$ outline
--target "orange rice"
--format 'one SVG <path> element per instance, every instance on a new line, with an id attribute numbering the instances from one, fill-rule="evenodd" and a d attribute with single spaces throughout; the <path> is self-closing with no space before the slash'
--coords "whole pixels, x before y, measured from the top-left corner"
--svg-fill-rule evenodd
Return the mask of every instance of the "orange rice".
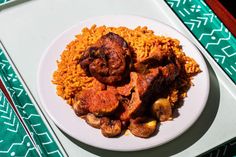
<path id="1" fill-rule="evenodd" d="M 173 51 L 181 64 L 184 73 L 172 89 L 168 96 L 169 100 L 174 103 L 180 98 L 186 97 L 186 93 L 188 89 L 191 85 L 191 77 L 200 72 L 200 68 L 198 64 L 191 58 L 185 55 L 185 54 L 182 50 L 180 43 L 177 39 L 173 39 L 169 37 L 155 35 L 153 31 L 148 29 L 147 27 L 138 27 L 134 29 L 130 29 L 125 27 L 114 27 L 98 26 L 94 25 L 90 28 L 84 28 L 80 34 L 76 35 L 76 38 L 68 44 L 64 51 L 62 52 L 61 57 L 57 62 L 58 69 L 53 73 L 53 77 L 52 82 L 56 85 L 57 93 L 59 96 L 66 100 L 68 104 L 72 105 L 74 100 L 75 95 L 79 94 L 84 89 L 92 88 L 94 79 L 93 77 L 88 77 L 80 66 L 78 60 L 81 56 L 82 52 L 86 50 L 90 46 L 96 42 L 101 36 L 106 34 L 109 32 L 113 32 L 119 35 L 124 38 L 131 48 L 133 49 L 137 56 L 137 61 L 147 57 L 158 48 L 160 48 L 164 51 Z"/>

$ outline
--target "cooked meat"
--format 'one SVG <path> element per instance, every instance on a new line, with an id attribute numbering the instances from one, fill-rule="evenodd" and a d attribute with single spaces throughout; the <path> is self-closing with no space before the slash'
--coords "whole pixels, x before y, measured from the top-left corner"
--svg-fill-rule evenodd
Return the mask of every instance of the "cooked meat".
<path id="1" fill-rule="evenodd" d="M 98 91 L 105 90 L 106 89 L 106 85 L 100 82 L 96 79 L 94 79 L 93 82 L 93 89 Z"/>
<path id="2" fill-rule="evenodd" d="M 136 84 L 137 80 L 138 74 L 134 72 L 131 72 L 130 75 L 130 82 L 121 86 L 119 86 L 117 87 L 117 91 L 120 95 L 124 96 L 128 96 L 131 95 L 131 92 L 134 88 Z"/>
<path id="3" fill-rule="evenodd" d="M 120 95 L 127 97 L 127 96 L 131 96 L 130 102 L 128 104 L 127 102 L 123 104 L 124 108 L 124 112 L 121 114 L 120 119 L 124 121 L 128 121 L 132 116 L 134 114 L 140 111 L 145 110 L 145 108 L 148 104 L 151 105 L 155 99 L 156 96 L 161 92 L 163 84 L 169 83 L 170 82 L 174 80 L 179 74 L 179 69 L 175 64 L 171 63 L 164 66 L 160 66 L 156 68 L 148 69 L 148 71 L 144 73 L 140 73 L 132 72 L 130 74 L 130 81 L 129 83 L 119 87 L 117 87 L 117 90 Z"/>
<path id="4" fill-rule="evenodd" d="M 104 136 L 109 137 L 114 137 L 120 135 L 120 134 L 122 130 L 122 125 L 120 120 L 112 120 L 106 117 L 103 117 L 101 120 L 101 131 Z"/>
<path id="5" fill-rule="evenodd" d="M 97 116 L 101 116 L 108 115 L 114 112 L 118 106 L 119 105 L 119 101 L 117 97 L 117 93 L 115 89 L 110 88 L 110 90 L 98 90 L 95 88 L 93 89 L 84 90 L 81 94 L 79 94 L 76 98 L 76 103 L 74 103 L 73 108 L 76 114 L 80 116 L 89 113 L 89 112 L 92 113 Z"/>
<path id="6" fill-rule="evenodd" d="M 115 90 L 105 90 L 103 91 L 97 91 L 94 95 L 90 97 L 90 101 L 87 103 L 89 103 L 88 108 L 90 112 L 96 115 L 101 116 L 108 115 L 114 112 L 118 106 L 119 104 L 119 102 L 116 96 L 117 94 Z"/>
<path id="7" fill-rule="evenodd" d="M 75 39 L 67 45 L 60 58 L 57 62 L 58 69 L 53 72 L 52 83 L 56 85 L 57 94 L 65 100 L 71 105 L 75 113 L 89 125 L 95 128 L 101 129 L 102 134 L 107 137 L 112 137 L 119 136 L 124 129 L 130 130 L 133 135 L 144 138 L 152 136 L 156 132 L 158 123 L 167 120 L 172 120 L 174 110 L 180 107 L 183 103 L 188 91 L 192 84 L 192 77 L 201 72 L 200 68 L 196 61 L 185 55 L 179 41 L 170 37 L 156 36 L 154 31 L 150 30 L 145 26 L 140 26 L 134 29 L 130 29 L 125 27 L 110 27 L 93 25 L 91 28 L 84 28 L 81 34 L 76 35 Z"/>
<path id="8" fill-rule="evenodd" d="M 153 88 L 155 88 L 155 92 L 157 87 L 159 91 L 159 88 L 158 88 L 162 82 L 163 79 L 160 77 L 161 75 L 158 68 L 154 68 L 156 69 L 149 69 L 149 72 L 146 74 L 138 74 L 137 87 L 136 87 L 138 90 L 141 97 L 145 97 L 145 95 L 150 94 L 148 95 L 152 95 L 153 91 Z"/>
<path id="9" fill-rule="evenodd" d="M 82 96 L 87 98 L 80 98 L 76 106 L 77 114 L 87 114 L 87 121 L 91 126 L 100 127 L 103 135 L 109 137 L 113 137 L 119 135 L 121 131 L 121 122 L 128 124 L 130 121 L 129 129 L 135 136 L 144 137 L 148 137 L 152 135 L 156 129 L 156 121 L 143 118 L 135 118 L 141 115 L 149 109 L 150 113 L 150 107 L 153 103 L 152 111 L 159 120 L 164 121 L 171 116 L 171 112 L 166 112 L 172 109 L 167 106 L 160 105 L 158 102 L 154 103 L 156 99 L 166 85 L 172 82 L 179 75 L 180 69 L 180 65 L 172 51 L 163 51 L 159 48 L 152 52 L 147 58 L 137 61 L 133 57 L 134 65 L 131 65 L 131 52 L 127 44 L 123 38 L 116 34 L 112 33 L 108 33 L 100 38 L 96 43 L 86 50 L 80 60 L 80 65 L 85 70 L 88 75 L 95 77 L 98 81 L 94 81 L 94 89 L 85 91 L 90 93 L 83 93 Z M 118 111 L 112 116 L 121 119 L 119 120 L 111 120 L 108 118 L 96 119 L 96 116 L 106 116 L 111 115 L 114 111 Z M 129 73 L 129 82 L 125 83 L 124 79 L 127 78 Z M 92 117 L 89 113 L 88 112 L 92 113 Z"/>
<path id="10" fill-rule="evenodd" d="M 151 73 L 152 76 L 154 74 L 152 74 L 157 68 L 162 74 L 163 78 L 167 83 L 173 81 L 179 75 L 180 69 L 181 68 L 180 65 L 179 61 L 176 59 L 175 54 L 171 51 L 166 51 L 160 50 L 159 48 L 154 51 L 146 58 L 134 64 L 134 68 L 137 72 L 145 75 L 149 75 Z M 151 70 L 152 72 L 149 71 Z"/>
<path id="11" fill-rule="evenodd" d="M 80 64 L 82 68 L 86 71 L 86 73 L 93 76 L 98 80 L 103 83 L 111 85 L 116 83 L 122 81 L 123 78 L 127 77 L 129 72 L 131 60 L 131 53 L 128 45 L 124 39 L 118 35 L 114 33 L 111 32 L 103 36 L 93 45 L 86 50 L 83 54 L 80 60 Z"/>
<path id="12" fill-rule="evenodd" d="M 156 120 L 144 117 L 138 117 L 135 119 L 131 119 L 130 122 L 129 129 L 133 135 L 144 138 L 150 137 L 155 132 L 157 124 Z"/>
<path id="13" fill-rule="evenodd" d="M 144 59 L 137 61 L 134 65 L 135 71 L 139 72 L 140 73 L 145 73 L 149 70 L 148 69 L 157 67 L 170 62 L 170 61 L 174 56 L 174 54 L 170 51 L 166 51 L 162 50 L 159 48 L 156 49 L 149 54 L 149 56 Z"/>
<path id="14" fill-rule="evenodd" d="M 180 71 L 180 66 L 177 60 L 175 63 L 171 63 L 165 66 L 161 67 L 160 68 L 161 71 L 164 78 L 166 82 L 170 82 L 175 80 L 175 78 L 179 75 Z"/>
<path id="15" fill-rule="evenodd" d="M 152 96 L 155 90 L 151 89 L 154 88 L 158 88 L 159 85 L 157 85 L 162 83 L 160 78 L 159 75 L 159 70 L 157 69 L 151 69 L 149 73 L 145 75 L 134 72 L 131 72 L 130 75 L 130 82 L 127 84 L 123 86 L 117 88 L 118 93 L 122 95 L 123 96 L 131 96 L 129 103 L 124 103 L 124 111 L 121 115 L 120 118 L 125 121 L 129 120 L 132 116 L 135 113 L 139 110 L 141 109 L 142 103 L 146 103 L 148 99 Z"/>
<path id="16" fill-rule="evenodd" d="M 117 89 L 117 90 L 119 94 L 124 96 L 128 96 L 132 94 L 132 90 L 134 91 L 136 90 L 140 96 L 141 98 L 143 95 L 152 84 L 151 84 L 155 79 L 158 75 L 159 74 L 159 70 L 157 69 L 151 69 L 150 72 L 145 75 L 134 72 L 131 72 L 130 75 L 130 82 L 122 86 L 118 86 Z"/>
<path id="17" fill-rule="evenodd" d="M 121 113 L 120 118 L 123 121 L 128 121 L 134 113 L 135 113 L 139 110 L 142 103 L 141 98 L 140 100 L 140 96 L 137 90 L 136 89 L 133 93 L 132 91 L 131 100 L 127 103 L 128 102 L 122 103 L 122 104 L 124 108 L 124 112 Z"/>
<path id="18" fill-rule="evenodd" d="M 130 75 L 130 81 L 129 83 L 124 85 L 125 86 L 117 87 L 117 92 L 123 96 L 131 96 L 131 98 L 129 102 L 121 103 L 122 104 L 124 108 L 124 112 L 122 113 L 121 114 L 120 119 L 124 121 L 128 121 L 131 118 L 132 114 L 136 113 L 140 108 L 144 98 L 144 96 L 152 84 L 151 84 L 154 79 L 157 75 L 156 73 L 156 76 L 149 74 L 145 76 L 146 75 L 139 74 L 135 72 L 131 72 Z M 154 78 L 151 78 L 152 77 Z"/>
<path id="19" fill-rule="evenodd" d="M 95 90 L 93 89 L 87 89 L 89 90 L 85 90 L 81 93 L 77 95 L 76 94 L 75 101 L 75 102 L 72 107 L 75 113 L 79 116 L 81 116 L 87 114 L 89 111 L 88 106 L 89 108 L 89 102 L 92 100 L 90 100 L 93 95 L 95 94 Z"/>

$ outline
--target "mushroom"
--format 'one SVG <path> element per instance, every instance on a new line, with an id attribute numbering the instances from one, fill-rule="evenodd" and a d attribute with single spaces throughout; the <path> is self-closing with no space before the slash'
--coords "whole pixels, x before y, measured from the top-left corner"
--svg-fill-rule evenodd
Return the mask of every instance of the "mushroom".
<path id="1" fill-rule="evenodd" d="M 166 121 L 172 119 L 172 109 L 171 104 L 169 100 L 165 98 L 160 98 L 154 102 L 152 106 L 152 112 L 156 118 L 158 118 L 161 122 Z"/>
<path id="2" fill-rule="evenodd" d="M 100 128 L 100 124 L 101 118 L 96 117 L 94 114 L 90 113 L 88 113 L 85 118 L 85 121 L 91 126 L 95 128 Z"/>
<path id="3" fill-rule="evenodd" d="M 139 137 L 146 138 L 150 137 L 155 132 L 157 124 L 157 121 L 156 120 L 144 117 L 138 117 L 135 119 L 130 119 L 130 123 L 129 127 L 128 127 L 132 134 Z"/>
<path id="4" fill-rule="evenodd" d="M 119 120 L 112 120 L 106 117 L 103 117 L 101 120 L 101 126 L 100 126 L 102 134 L 107 137 L 113 137 L 117 136 L 121 133 L 122 129 L 121 121 Z"/>

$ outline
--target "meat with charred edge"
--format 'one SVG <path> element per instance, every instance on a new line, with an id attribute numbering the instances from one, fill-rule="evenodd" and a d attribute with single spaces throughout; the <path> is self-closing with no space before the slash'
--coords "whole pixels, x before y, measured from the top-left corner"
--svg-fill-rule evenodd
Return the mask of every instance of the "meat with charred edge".
<path id="1" fill-rule="evenodd" d="M 83 70 L 84 69 L 85 70 L 87 74 L 95 77 L 96 79 L 105 84 L 113 85 L 121 81 L 126 77 L 128 76 L 130 68 L 131 58 L 131 52 L 129 47 L 125 40 L 121 37 L 115 33 L 109 32 L 109 33 L 101 37 L 95 44 L 90 47 L 85 51 L 84 52 L 79 62 Z"/>
<path id="2" fill-rule="evenodd" d="M 163 90 L 162 88 L 170 83 L 175 80 L 175 78 L 179 75 L 180 67 L 178 61 L 172 59 L 168 59 L 164 58 L 165 56 L 161 59 L 159 56 L 156 62 L 141 62 L 137 64 L 136 65 L 146 70 L 142 71 L 136 72 L 131 72 L 130 75 L 130 81 L 129 83 L 122 86 L 118 87 L 117 88 L 118 93 L 124 97 L 131 96 L 130 102 L 128 104 L 127 102 L 123 105 L 125 109 L 125 111 L 121 114 L 120 119 L 126 121 L 130 119 L 136 113 L 141 111 L 141 113 L 143 109 L 147 107 L 147 104 L 151 104 L 156 100 L 156 96 Z M 166 59 L 165 63 L 161 63 L 159 62 L 165 59 Z M 148 68 L 148 67 L 152 67 L 153 68 Z M 155 59 L 154 57 L 153 60 Z M 148 65 L 151 64 L 153 65 Z"/>
<path id="3" fill-rule="evenodd" d="M 167 120 L 171 117 L 171 106 L 165 105 L 165 111 L 169 108 L 170 112 L 162 112 L 163 105 L 157 102 L 155 102 L 157 99 L 156 95 L 159 95 L 163 89 L 176 79 L 179 75 L 181 68 L 180 64 L 173 52 L 157 49 L 148 57 L 142 60 L 137 60 L 137 58 L 133 58 L 131 49 L 123 38 L 114 33 L 110 32 L 102 37 L 93 45 L 84 52 L 79 62 L 80 66 L 84 69 L 88 76 L 96 77 L 97 81 L 93 82 L 98 86 L 91 89 L 85 90 L 78 96 L 77 101 L 73 106 L 74 109 L 77 115 L 86 115 L 86 122 L 92 126 L 101 129 L 103 135 L 107 137 L 114 137 L 119 135 L 124 127 L 128 127 L 133 135 L 144 138 L 150 137 L 156 130 L 157 121 L 163 121 Z M 156 120 L 143 117 L 147 111 L 151 115 L 155 115 Z M 147 108 L 151 109 L 151 113 Z"/>

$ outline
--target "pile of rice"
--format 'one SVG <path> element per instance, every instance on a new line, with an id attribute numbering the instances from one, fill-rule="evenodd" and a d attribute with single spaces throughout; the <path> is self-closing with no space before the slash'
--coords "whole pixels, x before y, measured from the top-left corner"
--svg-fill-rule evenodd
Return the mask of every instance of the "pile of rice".
<path id="1" fill-rule="evenodd" d="M 147 57 L 158 48 L 160 48 L 165 51 L 173 51 L 181 64 L 182 68 L 181 72 L 180 77 L 174 84 L 168 96 L 169 100 L 173 103 L 177 102 L 181 98 L 186 97 L 186 93 L 188 89 L 191 85 L 191 78 L 195 75 L 200 72 L 199 65 L 191 58 L 185 55 L 181 47 L 180 43 L 177 39 L 173 39 L 169 37 L 159 36 L 155 35 L 153 31 L 148 29 L 147 27 L 138 27 L 133 30 L 125 27 L 114 27 L 98 26 L 94 25 L 90 28 L 84 28 L 81 34 L 76 35 L 76 39 L 67 45 L 66 49 L 62 52 L 60 60 L 57 61 L 58 68 L 53 74 L 53 78 L 52 82 L 56 85 L 58 95 L 67 101 L 67 103 L 71 105 L 73 104 L 75 95 L 80 94 L 81 91 L 85 89 L 92 88 L 94 83 L 95 78 L 86 76 L 85 72 L 80 66 L 78 61 L 82 54 L 87 48 L 95 43 L 101 36 L 106 34 L 110 32 L 114 32 L 124 38 L 131 48 L 133 49 L 137 56 L 137 60 Z"/>

